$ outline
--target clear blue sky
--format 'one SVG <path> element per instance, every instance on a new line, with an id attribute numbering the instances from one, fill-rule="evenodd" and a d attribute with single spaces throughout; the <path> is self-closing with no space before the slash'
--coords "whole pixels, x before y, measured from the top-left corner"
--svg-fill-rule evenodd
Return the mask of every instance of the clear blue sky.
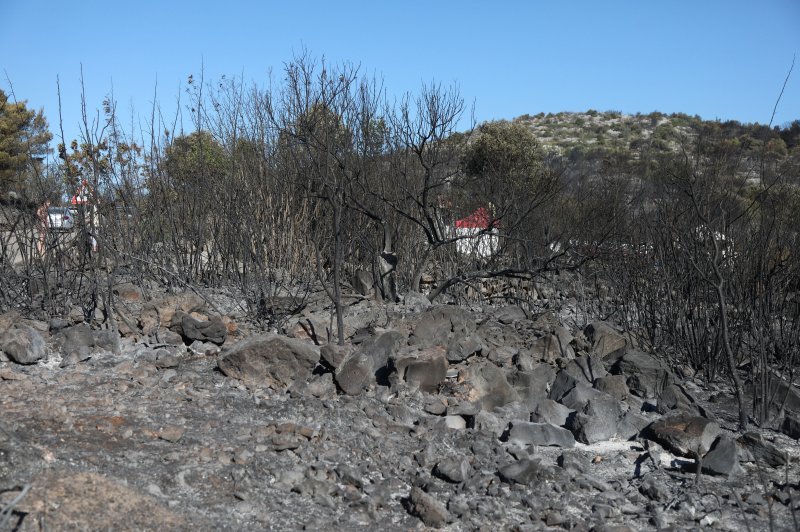
<path id="1" fill-rule="evenodd" d="M 81 64 L 89 112 L 97 110 L 112 87 L 124 122 L 147 122 L 155 93 L 164 110 L 175 113 L 175 102 L 189 75 L 204 70 L 207 81 L 225 74 L 263 85 L 271 68 L 278 75 L 283 63 L 302 48 L 335 62 L 347 61 L 361 65 L 362 71 L 382 77 L 391 96 L 418 90 L 424 81 L 457 82 L 464 99 L 475 104 L 477 121 L 545 112 L 597 110 L 620 110 L 627 113 L 682 112 L 704 118 L 767 123 L 795 52 L 798 60 L 773 124 L 780 125 L 800 117 L 800 0 L 526 1 L 373 0 L 369 1 L 228 1 L 139 0 L 131 2 L 0 0 L 0 88 L 8 92 L 11 82 L 17 99 L 43 109 L 55 134 L 59 122 L 56 78 L 60 78 L 65 137 L 79 135 Z"/>

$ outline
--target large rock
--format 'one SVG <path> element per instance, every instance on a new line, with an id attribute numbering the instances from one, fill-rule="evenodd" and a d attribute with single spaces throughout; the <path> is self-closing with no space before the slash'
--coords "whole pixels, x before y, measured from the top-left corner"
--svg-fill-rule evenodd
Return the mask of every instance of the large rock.
<path id="1" fill-rule="evenodd" d="M 767 397 L 772 399 L 769 406 L 772 411 L 777 412 L 779 408 L 783 407 L 787 411 L 800 415 L 800 387 L 794 384 L 788 382 L 771 372 L 768 376 L 767 393 L 762 393 L 760 383 L 760 379 L 755 379 L 756 383 L 755 396 L 760 402 L 761 398 Z"/>
<path id="2" fill-rule="evenodd" d="M 588 324 L 583 332 L 592 347 L 593 352 L 602 358 L 611 353 L 626 346 L 628 341 L 610 325 L 602 321 L 598 321 Z"/>
<path id="3" fill-rule="evenodd" d="M 575 439 L 572 434 L 568 430 L 545 423 L 538 423 L 514 421 L 509 425 L 508 436 L 508 442 L 513 444 L 524 445 L 531 445 L 552 446 L 570 448 L 575 446 Z"/>
<path id="4" fill-rule="evenodd" d="M 95 335 L 89 325 L 84 323 L 65 328 L 58 332 L 53 338 L 53 345 L 65 356 L 71 355 L 85 358 L 89 356 L 95 343 Z"/>
<path id="5" fill-rule="evenodd" d="M 473 316 L 467 311 L 458 307 L 443 307 L 434 307 L 423 313 L 414 328 L 408 342 L 409 344 L 427 347 L 434 346 L 449 346 L 453 337 L 467 336 L 475 331 L 477 327 Z"/>
<path id="6" fill-rule="evenodd" d="M 458 362 L 463 361 L 475 355 L 479 355 L 486 349 L 479 335 L 475 333 L 454 334 L 449 343 L 447 350 L 447 358 L 449 362 Z"/>
<path id="7" fill-rule="evenodd" d="M 355 292 L 365 296 L 370 296 L 374 294 L 374 289 L 375 283 L 372 274 L 364 270 L 359 269 L 355 273 L 352 280 L 352 285 Z"/>
<path id="8" fill-rule="evenodd" d="M 401 379 L 411 388 L 430 393 L 437 392 L 439 385 L 446 379 L 448 364 L 444 347 L 432 347 L 434 348 L 405 350 L 391 358 L 395 371 L 394 378 Z"/>
<path id="9" fill-rule="evenodd" d="M 319 350 L 314 346 L 302 341 L 273 334 L 264 334 L 252 337 L 234 344 L 220 360 L 218 364 L 221 371 L 231 377 L 250 383 L 274 386 L 288 386 L 297 381 L 307 380 L 311 375 L 320 358 Z"/>
<path id="10" fill-rule="evenodd" d="M 546 398 L 548 394 L 548 390 L 555 377 L 555 371 L 548 365 L 544 364 L 540 364 L 527 371 L 520 371 L 512 372 L 508 377 L 508 381 L 516 390 L 521 400 L 533 406 L 538 403 L 540 399 Z"/>
<path id="11" fill-rule="evenodd" d="M 227 328 L 220 317 L 216 316 L 206 320 L 199 320 L 187 314 L 180 315 L 180 334 L 190 343 L 196 340 L 213 343 L 217 345 L 221 345 L 225 342 L 228 332 Z"/>
<path id="12" fill-rule="evenodd" d="M 512 324 L 517 321 L 524 320 L 528 318 L 525 311 L 520 307 L 516 305 L 507 305 L 509 306 L 502 307 L 496 310 L 493 314 L 493 318 L 502 324 Z"/>
<path id="13" fill-rule="evenodd" d="M 735 441 L 726 436 L 720 436 L 713 444 L 710 451 L 706 454 L 702 461 L 702 470 L 707 473 L 728 476 L 740 471 L 738 446 Z"/>
<path id="14" fill-rule="evenodd" d="M 352 395 L 360 393 L 374 383 L 388 384 L 389 369 L 389 360 L 395 356 L 399 347 L 405 338 L 402 334 L 396 331 L 388 331 L 373 337 L 361 343 L 355 351 L 345 355 L 343 359 L 337 362 L 337 353 L 342 351 L 341 347 L 336 348 L 327 346 L 321 350 L 323 359 L 330 365 L 336 365 L 335 379 L 340 388 L 346 393 Z"/>
<path id="15" fill-rule="evenodd" d="M 45 341 L 41 334 L 29 326 L 23 325 L 18 325 L 8 329 L 0 335 L 0 351 L 4 351 L 10 359 L 20 364 L 33 364 L 45 357 L 47 353 Z"/>
<path id="16" fill-rule="evenodd" d="M 617 424 L 617 438 L 624 440 L 632 440 L 637 438 L 640 434 L 652 421 L 630 408 L 620 419 Z"/>
<path id="17" fill-rule="evenodd" d="M 738 438 L 738 442 L 742 447 L 744 451 L 741 459 L 745 461 L 766 464 L 772 467 L 780 467 L 786 464 L 788 455 L 771 443 L 765 440 L 762 435 L 756 432 L 747 432 Z"/>
<path id="18" fill-rule="evenodd" d="M 565 425 L 570 416 L 575 411 L 557 402 L 547 398 L 543 398 L 535 405 L 531 411 L 531 421 L 550 424 L 561 427 Z"/>
<path id="19" fill-rule="evenodd" d="M 786 414 L 780 428 L 781 432 L 792 438 L 796 440 L 800 438 L 800 419 L 796 417 L 789 414 Z"/>
<path id="20" fill-rule="evenodd" d="M 703 407 L 699 405 L 694 397 L 683 387 L 677 384 L 668 384 L 658 396 L 657 405 L 657 411 L 663 415 L 671 411 L 676 410 L 682 411 L 688 414 L 711 418 L 709 414 Z"/>
<path id="21" fill-rule="evenodd" d="M 537 483 L 542 483 L 546 481 L 560 478 L 564 479 L 566 476 L 562 469 L 542 464 L 540 459 L 521 459 L 501 467 L 498 472 L 501 480 L 509 483 L 513 482 L 526 485 Z"/>
<path id="22" fill-rule="evenodd" d="M 480 404 L 483 409 L 488 410 L 505 405 L 512 402 L 519 401 L 519 396 L 516 391 L 508 382 L 505 371 L 489 362 L 483 361 L 470 366 L 466 373 L 466 385 L 470 390 L 468 398 L 469 400 Z"/>
<path id="23" fill-rule="evenodd" d="M 612 366 L 611 373 L 625 375 L 628 387 L 632 393 L 644 398 L 656 398 L 660 396 L 663 390 L 675 380 L 673 375 L 665 365 L 653 356 L 643 352 L 634 350 L 629 350 Z"/>
<path id="24" fill-rule="evenodd" d="M 557 374 L 551 385 L 548 397 L 553 400 L 559 401 L 573 390 L 577 386 L 579 382 L 576 378 L 566 371 L 562 369 Z"/>
<path id="25" fill-rule="evenodd" d="M 205 300 L 193 292 L 184 292 L 184 293 L 167 296 L 163 298 L 153 300 L 144 305 L 139 318 L 139 324 L 142 330 L 145 334 L 149 334 L 155 329 L 159 327 L 169 327 L 173 320 L 175 313 L 179 311 L 186 314 L 201 311 L 205 308 L 206 304 Z"/>
<path id="26" fill-rule="evenodd" d="M 586 355 L 573 359 L 564 366 L 565 371 L 580 381 L 587 383 L 591 385 L 599 378 L 606 377 L 608 374 L 600 357 L 595 355 Z"/>
<path id="27" fill-rule="evenodd" d="M 645 431 L 645 437 L 654 441 L 676 454 L 689 457 L 702 456 L 708 452 L 712 444 L 720 433 L 720 428 L 718 424 L 706 418 L 684 414 L 680 414 L 664 418 L 649 425 Z"/>
<path id="28" fill-rule="evenodd" d="M 621 409 L 619 401 L 607 394 L 592 389 L 597 395 L 589 399 L 583 408 L 567 420 L 566 426 L 570 429 L 576 440 L 586 444 L 591 444 L 610 439 L 617 434 L 617 424 L 621 414 Z"/>
<path id="29" fill-rule="evenodd" d="M 548 334 L 535 340 L 531 345 L 529 350 L 535 362 L 555 363 L 560 358 L 562 358 L 562 347 L 558 337 L 553 334 Z"/>
<path id="30" fill-rule="evenodd" d="M 375 382 L 375 367 L 373 358 L 367 353 L 362 351 L 355 351 L 346 357 L 338 367 L 335 372 L 334 378 L 337 384 L 343 392 L 349 395 L 356 395 L 362 392 Z"/>
<path id="31" fill-rule="evenodd" d="M 594 388 L 602 392 L 607 393 L 619 401 L 624 401 L 628 398 L 629 390 L 626 383 L 626 379 L 624 375 L 607 375 L 609 376 L 599 378 L 594 381 Z"/>

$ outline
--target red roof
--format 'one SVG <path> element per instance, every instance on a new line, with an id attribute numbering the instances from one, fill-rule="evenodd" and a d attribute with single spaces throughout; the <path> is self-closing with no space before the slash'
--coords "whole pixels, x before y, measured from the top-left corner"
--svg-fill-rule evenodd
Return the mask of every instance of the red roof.
<path id="1" fill-rule="evenodd" d="M 471 214 L 464 218 L 457 220 L 455 224 L 457 228 L 478 229 L 489 229 L 498 225 L 496 221 L 495 222 L 487 209 L 483 207 L 476 210 Z"/>

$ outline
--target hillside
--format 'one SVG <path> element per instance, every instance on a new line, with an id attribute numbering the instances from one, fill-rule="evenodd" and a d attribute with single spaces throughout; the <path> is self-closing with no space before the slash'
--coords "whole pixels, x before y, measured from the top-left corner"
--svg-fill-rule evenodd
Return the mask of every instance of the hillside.
<path id="1" fill-rule="evenodd" d="M 758 153 L 766 145 L 768 152 L 783 156 L 787 155 L 800 145 L 800 121 L 796 121 L 787 127 L 770 127 L 758 124 L 745 124 L 735 121 L 711 121 L 681 113 L 665 114 L 658 112 L 630 115 L 614 111 L 599 112 L 594 110 L 583 112 L 540 113 L 535 115 L 522 115 L 514 120 L 529 126 L 545 148 L 574 160 L 586 156 L 606 154 L 610 152 L 627 153 L 636 158 L 640 157 L 643 150 L 674 151 L 679 149 L 681 139 L 689 140 L 701 135 L 710 135 L 727 142 L 734 147 L 740 147 L 751 153 Z"/>

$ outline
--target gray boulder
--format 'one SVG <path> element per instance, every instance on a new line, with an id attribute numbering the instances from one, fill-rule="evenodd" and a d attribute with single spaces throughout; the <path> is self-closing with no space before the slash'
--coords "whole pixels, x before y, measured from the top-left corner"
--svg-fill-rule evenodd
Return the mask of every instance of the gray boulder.
<path id="1" fill-rule="evenodd" d="M 773 444 L 765 440 L 762 435 L 756 432 L 747 432 L 737 439 L 738 443 L 743 447 L 743 453 L 741 459 L 748 462 L 755 462 L 768 465 L 772 467 L 779 467 L 784 466 L 787 462 L 787 454 L 780 450 Z"/>
<path id="2" fill-rule="evenodd" d="M 570 416 L 575 411 L 557 402 L 547 398 L 543 398 L 537 403 L 531 411 L 531 421 L 542 423 L 546 423 L 561 427 L 565 425 Z"/>
<path id="3" fill-rule="evenodd" d="M 412 291 L 410 291 L 403 296 L 403 305 L 413 312 L 423 312 L 431 307 L 431 303 L 426 296 L 420 293 Z"/>
<path id="4" fill-rule="evenodd" d="M 354 275 L 352 281 L 353 290 L 357 293 L 366 296 L 371 296 L 374 292 L 374 279 L 371 273 L 364 270 L 357 270 Z"/>
<path id="5" fill-rule="evenodd" d="M 65 358 L 69 357 L 84 360 L 89 357 L 95 344 L 95 335 L 89 325 L 83 323 L 74 326 L 65 328 L 60 331 L 53 338 L 53 344 L 62 354 Z"/>
<path id="6" fill-rule="evenodd" d="M 426 526 L 437 528 L 445 526 L 451 517 L 444 504 L 418 487 L 414 486 L 411 490 L 409 497 L 409 509 L 411 514 L 419 517 Z"/>
<path id="7" fill-rule="evenodd" d="M 528 317 L 523 309 L 516 305 L 507 305 L 509 306 L 502 307 L 496 310 L 493 314 L 493 318 L 502 324 L 512 324 L 517 321 L 529 319 Z"/>
<path id="8" fill-rule="evenodd" d="M 349 395 L 356 395 L 362 392 L 375 382 L 375 367 L 373 358 L 367 353 L 360 351 L 355 351 L 346 357 L 337 368 L 335 372 L 334 379 L 343 392 Z"/>
<path id="9" fill-rule="evenodd" d="M 566 474 L 562 469 L 542 464 L 540 459 L 521 459 L 501 467 L 498 472 L 501 479 L 506 482 L 527 485 L 544 482 L 557 479 L 566 479 Z"/>
<path id="10" fill-rule="evenodd" d="M 574 377 L 580 382 L 584 382 L 590 385 L 598 379 L 608 375 L 601 358 L 595 355 L 585 355 L 569 361 L 564 368 L 565 371 Z"/>
<path id="11" fill-rule="evenodd" d="M 514 421 L 509 425 L 508 434 L 508 442 L 514 444 L 526 446 L 530 445 L 553 446 L 567 448 L 575 447 L 575 439 L 572 434 L 568 430 L 545 423 L 538 423 Z"/>
<path id="12" fill-rule="evenodd" d="M 588 400 L 586 406 L 568 419 L 566 425 L 574 435 L 576 440 L 586 444 L 591 444 L 609 439 L 617 435 L 617 424 L 621 414 L 621 409 L 619 401 L 607 394 L 593 390 L 597 394 Z"/>
<path id="13" fill-rule="evenodd" d="M 667 386 L 675 381 L 674 376 L 666 366 L 653 356 L 643 352 L 634 350 L 629 350 L 611 367 L 611 374 L 621 374 L 625 376 L 627 385 L 632 393 L 644 398 L 657 398 Z"/>
<path id="14" fill-rule="evenodd" d="M 553 363 L 557 360 L 562 357 L 562 347 L 560 344 L 559 338 L 553 334 L 548 334 L 535 340 L 531 345 L 529 349 L 533 359 L 536 362 L 540 362 Z"/>
<path id="15" fill-rule="evenodd" d="M 405 350 L 394 356 L 392 361 L 395 372 L 392 377 L 403 381 L 411 388 L 430 393 L 436 392 L 440 384 L 446 379 L 448 363 L 444 349 L 440 347 L 438 348 Z"/>
<path id="16" fill-rule="evenodd" d="M 141 312 L 139 320 L 139 324 L 142 330 L 145 334 L 149 334 L 159 327 L 168 327 L 172 323 L 176 312 L 181 312 L 187 314 L 192 312 L 201 311 L 205 308 L 206 304 L 205 300 L 198 295 L 192 292 L 183 292 L 185 293 L 176 294 L 153 300 L 144 305 Z"/>
<path id="17" fill-rule="evenodd" d="M 738 447 L 735 441 L 726 436 L 721 436 L 712 444 L 710 451 L 704 456 L 702 462 L 702 471 L 711 474 L 729 476 L 742 470 L 739 462 L 739 456 Z"/>
<path id="18" fill-rule="evenodd" d="M 482 361 L 470 366 L 466 372 L 467 378 L 465 384 L 471 389 L 470 400 L 478 401 L 484 410 L 491 410 L 496 407 L 502 406 L 515 401 L 519 401 L 519 396 L 516 391 L 508 382 L 505 371 L 489 362 Z"/>
<path id="19" fill-rule="evenodd" d="M 684 414 L 678 414 L 660 420 L 650 424 L 644 432 L 645 437 L 662 445 L 667 449 L 676 454 L 689 457 L 702 456 L 708 452 L 721 430 L 718 424 L 706 418 Z"/>
<path id="20" fill-rule="evenodd" d="M 597 321 L 586 326 L 583 332 L 591 346 L 592 352 L 602 358 L 613 352 L 626 346 L 628 341 L 610 325 L 601 321 Z"/>
<path id="21" fill-rule="evenodd" d="M 227 328 L 220 317 L 216 316 L 204 321 L 199 320 L 188 314 L 182 314 L 180 317 L 180 331 L 177 331 L 190 343 L 196 340 L 213 343 L 217 345 L 222 345 L 227 337 Z"/>
<path id="22" fill-rule="evenodd" d="M 458 307 L 450 307 L 442 306 L 432 308 L 423 313 L 415 326 L 409 338 L 408 344 L 427 347 L 438 346 L 448 346 L 454 336 L 459 337 L 468 335 L 476 330 L 476 324 L 473 316 L 467 311 Z"/>
<path id="23" fill-rule="evenodd" d="M 626 383 L 626 379 L 624 375 L 609 375 L 604 377 L 599 378 L 594 381 L 594 388 L 610 395 L 619 401 L 624 401 L 628 398 L 629 390 Z"/>
<path id="24" fill-rule="evenodd" d="M 800 419 L 789 414 L 786 414 L 780 428 L 781 432 L 782 432 L 791 438 L 796 439 L 794 440 L 800 439 Z"/>
<path id="25" fill-rule="evenodd" d="M 250 383 L 265 384 L 272 386 L 290 386 L 296 381 L 303 381 L 309 379 L 320 358 L 319 349 L 303 341 L 272 334 L 263 334 L 254 336 L 234 344 L 218 362 L 219 369 L 228 376 Z"/>
<path id="26" fill-rule="evenodd" d="M 33 364 L 45 357 L 47 353 L 45 340 L 39 332 L 29 326 L 23 325 L 19 325 L 8 329 L 0 336 L 0 351 L 2 351 L 13 361 L 19 364 Z"/>
<path id="27" fill-rule="evenodd" d="M 632 440 L 637 438 L 643 429 L 644 430 L 651 422 L 651 420 L 631 409 L 629 409 L 620 419 L 617 424 L 617 437 L 624 440 Z"/>
<path id="28" fill-rule="evenodd" d="M 438 462 L 433 471 L 434 475 L 448 482 L 455 483 L 463 482 L 469 478 L 472 473 L 472 468 L 468 460 L 464 457 L 450 457 Z"/>

